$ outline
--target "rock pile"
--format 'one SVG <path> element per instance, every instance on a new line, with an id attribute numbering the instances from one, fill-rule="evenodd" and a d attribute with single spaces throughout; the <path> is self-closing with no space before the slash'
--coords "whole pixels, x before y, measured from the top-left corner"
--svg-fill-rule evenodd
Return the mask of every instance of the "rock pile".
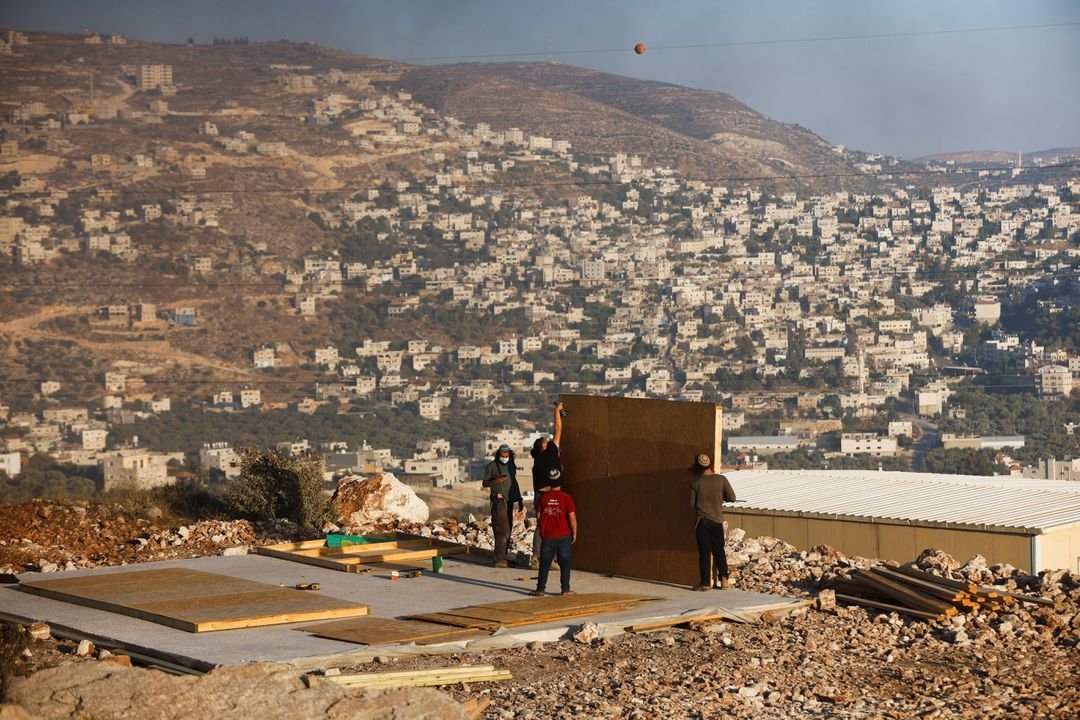
<path id="1" fill-rule="evenodd" d="M 395 476 L 387 471 L 368 478 L 357 476 L 348 476 L 340 480 L 333 501 L 336 512 L 342 523 L 362 532 L 393 522 L 404 522 L 416 524 L 426 523 L 430 517 L 428 507 L 411 488 L 397 480 Z"/>
<path id="2" fill-rule="evenodd" d="M 284 542 L 301 538 L 302 534 L 297 526 L 285 520 L 254 524 L 245 520 L 207 520 L 186 524 L 165 525 L 160 510 L 152 507 L 137 514 L 119 505 L 35 500 L 31 502 L 4 506 L 0 516 L 0 573 L 47 572 L 171 559 L 246 552 L 252 545 Z"/>

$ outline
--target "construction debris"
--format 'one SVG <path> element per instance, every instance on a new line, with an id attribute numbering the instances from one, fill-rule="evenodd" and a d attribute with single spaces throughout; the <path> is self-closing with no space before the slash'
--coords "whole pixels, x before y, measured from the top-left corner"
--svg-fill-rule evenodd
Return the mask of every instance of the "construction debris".
<path id="1" fill-rule="evenodd" d="M 1021 602 L 1053 607 L 1054 602 L 1050 599 L 1013 592 L 1002 588 L 981 586 L 974 583 L 940 576 L 909 565 L 895 568 L 879 565 L 868 569 L 855 570 L 849 577 L 835 581 L 836 598 L 844 602 L 892 612 L 899 612 L 924 619 L 940 620 L 954 616 L 961 612 L 970 613 L 995 612 Z"/>

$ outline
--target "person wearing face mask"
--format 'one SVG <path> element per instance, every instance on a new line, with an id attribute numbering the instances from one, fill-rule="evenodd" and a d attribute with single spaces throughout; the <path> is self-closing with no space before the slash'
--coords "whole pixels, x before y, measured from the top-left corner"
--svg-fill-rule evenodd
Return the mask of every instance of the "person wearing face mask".
<path id="1" fill-rule="evenodd" d="M 482 477 L 482 486 L 489 489 L 491 505 L 491 522 L 494 538 L 494 549 L 495 567 L 509 567 L 507 556 L 511 529 L 513 525 L 513 506 L 517 504 L 519 510 L 523 510 L 523 501 L 516 477 L 517 468 L 514 459 L 514 453 L 508 445 L 503 444 L 498 449 L 493 460 L 485 467 Z"/>

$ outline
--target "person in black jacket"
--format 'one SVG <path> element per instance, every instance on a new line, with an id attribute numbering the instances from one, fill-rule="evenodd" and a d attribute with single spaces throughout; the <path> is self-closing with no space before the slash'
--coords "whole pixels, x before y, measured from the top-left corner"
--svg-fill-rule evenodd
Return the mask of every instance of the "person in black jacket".
<path id="1" fill-rule="evenodd" d="M 523 510 L 523 500 L 516 476 L 517 468 L 512 449 L 504 443 L 498 449 L 493 460 L 485 467 L 482 477 L 482 486 L 489 489 L 489 496 L 491 503 L 491 521 L 494 538 L 494 555 L 496 567 L 509 567 L 507 560 L 509 541 L 513 524 L 513 508 L 516 503 L 519 511 Z"/>
<path id="2" fill-rule="evenodd" d="M 707 454 L 700 454 L 696 458 L 690 496 L 690 506 L 695 512 L 696 518 L 695 533 L 699 554 L 699 584 L 693 588 L 699 591 L 706 591 L 713 587 L 715 574 L 721 588 L 730 588 L 730 582 L 725 549 L 724 526 L 722 508 L 723 502 L 735 502 L 736 496 L 727 478 L 713 471 L 711 459 Z"/>

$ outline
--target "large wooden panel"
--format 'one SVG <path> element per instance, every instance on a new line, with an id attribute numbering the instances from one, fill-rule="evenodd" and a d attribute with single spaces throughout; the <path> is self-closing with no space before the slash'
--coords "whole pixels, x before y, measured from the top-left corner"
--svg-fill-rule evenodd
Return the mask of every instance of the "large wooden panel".
<path id="1" fill-rule="evenodd" d="M 658 400 L 567 395 L 560 398 L 568 411 L 563 430 L 562 456 L 565 490 L 573 496 L 578 509 L 580 536 L 573 549 L 573 567 L 586 570 L 685 584 L 697 582 L 697 559 L 693 514 L 688 503 L 692 464 L 697 453 L 719 456 L 721 419 L 716 405 Z"/>
<path id="2" fill-rule="evenodd" d="M 541 623 L 624 610 L 640 602 L 658 599 L 648 596 L 614 593 L 589 593 L 580 595 L 550 596 L 477 605 L 437 612 L 412 615 L 410 619 L 467 628 L 494 630 L 504 626 L 509 627 Z"/>
<path id="3" fill-rule="evenodd" d="M 367 645 L 377 645 L 416 642 L 422 644 L 466 640 L 490 635 L 488 631 L 448 627 L 447 625 L 413 620 L 400 620 L 368 616 L 330 622 L 298 629 L 320 637 Z"/>
<path id="4" fill-rule="evenodd" d="M 193 632 L 239 628 L 366 615 L 369 607 L 318 594 L 220 575 L 179 568 L 159 569 L 24 582 L 18 587 L 25 591 L 62 601 L 126 615 Z"/>

